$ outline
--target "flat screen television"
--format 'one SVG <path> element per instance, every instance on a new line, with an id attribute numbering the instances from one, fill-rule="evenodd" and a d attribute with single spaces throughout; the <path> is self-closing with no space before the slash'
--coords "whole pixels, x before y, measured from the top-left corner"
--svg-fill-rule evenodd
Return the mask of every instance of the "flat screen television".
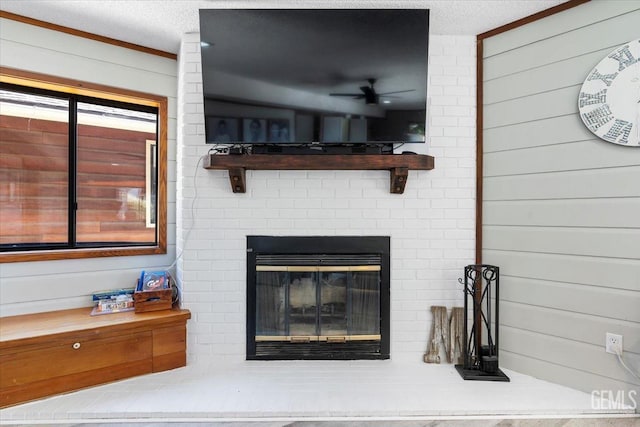
<path id="1" fill-rule="evenodd" d="M 425 143 L 429 10 L 423 9 L 200 9 L 200 27 L 206 143 L 281 145 L 288 144 L 389 145 L 410 142 Z"/>

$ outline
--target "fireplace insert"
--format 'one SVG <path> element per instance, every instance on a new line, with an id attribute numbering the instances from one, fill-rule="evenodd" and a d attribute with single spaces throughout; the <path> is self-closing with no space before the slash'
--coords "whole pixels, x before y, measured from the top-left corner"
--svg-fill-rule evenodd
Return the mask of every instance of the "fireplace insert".
<path id="1" fill-rule="evenodd" d="M 273 360 L 294 359 L 389 359 L 389 238 L 373 236 L 338 237 L 334 236 L 294 237 L 248 236 L 247 245 L 247 359 Z"/>

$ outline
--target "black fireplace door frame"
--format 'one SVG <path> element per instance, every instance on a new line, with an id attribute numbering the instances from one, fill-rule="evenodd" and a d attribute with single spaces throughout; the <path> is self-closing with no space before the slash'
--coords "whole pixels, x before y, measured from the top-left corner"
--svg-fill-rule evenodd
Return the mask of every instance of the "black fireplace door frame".
<path id="1" fill-rule="evenodd" d="M 301 359 L 388 359 L 390 355 L 390 236 L 247 236 L 247 264 L 246 272 L 247 276 L 246 299 L 246 360 L 270 360 Z M 327 357 L 322 355 L 282 357 L 257 357 L 255 337 L 256 333 L 256 308 L 255 293 L 257 276 L 256 271 L 256 257 L 261 254 L 294 255 L 354 255 L 379 254 L 381 262 L 380 279 L 380 333 L 381 337 L 379 354 L 350 354 Z"/>

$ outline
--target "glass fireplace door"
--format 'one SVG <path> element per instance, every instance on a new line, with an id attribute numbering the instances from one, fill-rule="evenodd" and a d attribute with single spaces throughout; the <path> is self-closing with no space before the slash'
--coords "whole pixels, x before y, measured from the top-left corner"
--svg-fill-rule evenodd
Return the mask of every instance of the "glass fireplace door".
<path id="1" fill-rule="evenodd" d="M 381 318 L 380 309 L 380 282 L 379 271 L 370 271 L 362 270 L 351 273 L 350 300 L 351 313 L 349 329 L 351 334 L 358 336 L 380 336 L 380 322 L 376 320 Z"/>
<path id="2" fill-rule="evenodd" d="M 319 335 L 323 337 L 345 337 L 349 335 L 348 324 L 348 289 L 347 285 L 349 273 L 343 270 L 335 271 L 323 271 L 319 272 L 319 279 L 321 284 L 319 322 L 320 326 Z"/>
<path id="3" fill-rule="evenodd" d="M 287 334 L 294 339 L 305 340 L 318 335 L 318 306 L 317 302 L 318 284 L 316 271 L 310 271 L 305 267 L 297 267 L 293 268 L 289 268 L 288 290 L 288 305 L 287 315 L 289 328 Z"/>
<path id="4" fill-rule="evenodd" d="M 342 342 L 362 340 L 380 340 L 380 266 L 374 265 L 348 266 L 282 266 L 258 265 L 256 269 L 256 342 L 280 341 L 301 342 Z"/>

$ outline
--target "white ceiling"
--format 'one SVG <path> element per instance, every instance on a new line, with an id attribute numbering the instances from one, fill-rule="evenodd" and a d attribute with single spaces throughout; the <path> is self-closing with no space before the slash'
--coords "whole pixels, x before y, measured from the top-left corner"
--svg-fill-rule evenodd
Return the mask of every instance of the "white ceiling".
<path id="1" fill-rule="evenodd" d="M 476 35 L 564 2 L 565 0 L 349 0 L 336 1 L 324 0 L 246 0 L 242 1 L 232 0 L 1 0 L 0 6 L 2 10 L 53 23 L 177 54 L 182 34 L 199 31 L 199 9 L 228 8 L 408 8 L 417 7 L 430 9 L 430 33 L 442 35 Z"/>

